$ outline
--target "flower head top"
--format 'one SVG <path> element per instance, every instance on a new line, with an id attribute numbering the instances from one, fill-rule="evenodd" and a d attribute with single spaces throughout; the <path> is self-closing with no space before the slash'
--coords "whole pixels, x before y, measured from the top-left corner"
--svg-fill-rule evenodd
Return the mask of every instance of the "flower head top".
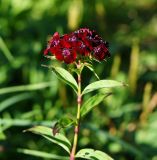
<path id="1" fill-rule="evenodd" d="M 72 63 L 81 57 L 89 57 L 94 58 L 100 61 L 104 60 L 105 58 L 110 56 L 110 55 L 107 42 L 102 40 L 102 38 L 94 31 L 92 31 L 86 28 L 82 28 L 69 34 L 66 34 L 62 36 L 60 36 L 58 32 L 55 32 L 54 34 L 49 41 L 46 49 L 44 52 L 45 55 L 49 54 L 47 53 L 49 52 L 55 56 L 57 60 L 62 61 L 63 61 L 68 64 Z"/>

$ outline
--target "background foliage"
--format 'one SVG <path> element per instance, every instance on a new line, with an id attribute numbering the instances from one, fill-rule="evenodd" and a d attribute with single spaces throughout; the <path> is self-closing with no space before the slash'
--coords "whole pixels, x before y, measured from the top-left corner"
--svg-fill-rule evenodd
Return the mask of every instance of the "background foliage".
<path id="1" fill-rule="evenodd" d="M 126 82 L 130 85 L 128 88 L 114 90 L 113 95 L 109 97 L 89 114 L 83 121 L 79 144 L 80 149 L 85 147 L 99 149 L 109 154 L 117 160 L 151 160 L 157 160 L 157 90 L 157 48 L 156 44 L 157 40 L 157 0 L 151 0 L 128 1 L 122 0 L 58 0 L 0 0 L 0 159 L 21 159 L 25 160 L 48 159 L 27 155 L 32 153 L 27 150 L 23 150 L 24 148 L 52 153 L 64 154 L 62 150 L 37 136 L 27 133 L 22 133 L 23 130 L 37 124 L 40 124 L 51 127 L 58 118 L 66 115 L 75 116 L 76 110 L 75 96 L 70 87 L 66 86 L 57 79 L 51 71 L 41 67 L 41 64 L 51 64 L 55 65 L 56 62 L 47 62 L 48 60 L 43 57 L 42 53 L 48 39 L 48 35 L 52 35 L 56 30 L 63 34 L 72 31 L 81 27 L 88 27 L 95 30 L 106 40 L 110 41 L 110 50 L 112 55 L 107 63 L 95 64 L 95 70 L 102 79 L 113 79 Z M 95 80 L 95 78 L 90 71 L 84 71 L 83 81 L 85 85 Z M 67 136 L 72 140 L 73 132 L 73 128 L 68 128 L 66 131 Z M 90 95 L 84 97 L 88 99 Z"/>

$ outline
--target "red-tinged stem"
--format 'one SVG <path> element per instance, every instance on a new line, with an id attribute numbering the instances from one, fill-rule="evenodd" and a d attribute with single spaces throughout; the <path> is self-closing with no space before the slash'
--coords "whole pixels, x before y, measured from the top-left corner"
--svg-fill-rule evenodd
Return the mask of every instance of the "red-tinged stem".
<path id="1" fill-rule="evenodd" d="M 81 91 L 81 74 L 82 73 L 78 74 L 78 87 L 77 102 L 77 123 L 74 130 L 74 137 L 72 149 L 70 155 L 70 160 L 75 160 L 76 148 L 77 148 L 78 138 L 79 131 L 80 125 L 80 112 L 82 100 Z M 78 69 L 80 69 L 81 65 L 79 61 L 79 64 L 77 66 Z"/>

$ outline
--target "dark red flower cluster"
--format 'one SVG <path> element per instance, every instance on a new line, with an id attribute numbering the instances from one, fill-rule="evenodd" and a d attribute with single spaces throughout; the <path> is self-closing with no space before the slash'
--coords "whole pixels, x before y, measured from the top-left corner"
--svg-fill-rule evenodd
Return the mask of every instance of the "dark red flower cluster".
<path id="1" fill-rule="evenodd" d="M 98 35 L 97 35 L 95 31 L 92 31 L 86 28 L 82 28 L 78 30 L 69 34 L 66 34 L 62 36 L 60 36 L 58 32 L 54 33 L 54 34 L 49 41 L 46 49 L 44 52 L 45 55 L 47 55 L 49 51 L 50 52 L 54 55 L 55 55 L 56 59 L 60 61 L 63 61 L 68 64 L 74 62 L 78 57 L 85 56 L 89 56 L 94 58 L 100 61 L 104 60 L 106 57 L 110 56 L 110 55 L 107 42 L 102 40 L 102 38 Z"/>

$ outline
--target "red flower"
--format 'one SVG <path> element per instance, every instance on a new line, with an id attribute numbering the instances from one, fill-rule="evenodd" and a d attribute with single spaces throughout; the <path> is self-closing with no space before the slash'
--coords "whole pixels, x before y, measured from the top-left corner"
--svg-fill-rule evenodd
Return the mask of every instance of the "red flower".
<path id="1" fill-rule="evenodd" d="M 44 52 L 44 55 L 48 54 L 49 50 L 53 55 L 54 53 L 54 51 L 58 48 L 60 41 L 60 37 L 58 32 L 55 32 L 54 34 L 49 41 L 46 49 Z"/>
<path id="2" fill-rule="evenodd" d="M 48 54 L 48 52 L 51 52 L 54 56 L 55 54 L 56 59 L 60 61 L 63 61 L 68 64 L 71 63 L 72 63 L 78 58 L 81 56 L 87 56 L 91 55 L 92 56 L 98 60 L 100 61 L 104 59 L 108 56 L 110 56 L 110 54 L 108 48 L 108 44 L 107 42 L 102 40 L 102 38 L 98 35 L 97 35 L 95 31 L 92 31 L 86 28 L 82 28 L 78 30 L 69 34 L 66 34 L 60 37 L 59 33 L 57 32 L 54 34 L 48 43 L 46 50 L 45 49 L 44 54 Z M 81 55 L 80 56 L 76 56 L 79 55 Z"/>
<path id="3" fill-rule="evenodd" d="M 64 58 L 64 62 L 68 64 L 74 62 L 77 56 L 76 52 L 74 51 L 76 50 L 73 50 L 63 49 L 62 54 Z"/>
<path id="4" fill-rule="evenodd" d="M 82 55 L 84 56 L 88 56 L 90 54 L 90 50 L 88 48 L 84 43 L 85 42 L 81 42 L 76 48 L 77 52 Z"/>
<path id="5" fill-rule="evenodd" d="M 101 43 L 99 46 L 95 47 L 93 53 L 94 51 L 94 56 L 96 59 L 100 61 L 104 60 L 106 56 L 110 56 L 108 49 L 105 45 L 104 43 Z"/>
<path id="6" fill-rule="evenodd" d="M 71 45 L 69 40 L 69 36 L 70 35 L 66 34 L 62 36 L 60 41 L 61 43 L 60 42 L 61 46 L 59 47 L 67 48 L 71 48 Z"/>
<path id="7" fill-rule="evenodd" d="M 76 59 L 77 55 L 75 51 L 74 50 L 63 48 L 65 49 L 60 49 L 56 50 L 55 55 L 57 60 L 62 61 L 63 61 L 68 64 L 74 62 Z"/>
<path id="8" fill-rule="evenodd" d="M 86 47 L 85 51 L 87 54 L 87 50 L 89 52 L 91 52 L 93 48 L 92 43 L 92 36 L 91 38 L 92 34 L 92 31 L 88 30 L 90 29 L 88 29 L 84 28 L 80 29 L 76 31 L 75 32 L 75 33 L 78 38 L 79 39 L 81 39 L 79 40 L 83 42 L 80 44 L 80 48 L 82 49 L 85 48 Z M 88 55 L 84 53 L 83 55 Z M 85 44 L 85 47 L 84 46 Z"/>

